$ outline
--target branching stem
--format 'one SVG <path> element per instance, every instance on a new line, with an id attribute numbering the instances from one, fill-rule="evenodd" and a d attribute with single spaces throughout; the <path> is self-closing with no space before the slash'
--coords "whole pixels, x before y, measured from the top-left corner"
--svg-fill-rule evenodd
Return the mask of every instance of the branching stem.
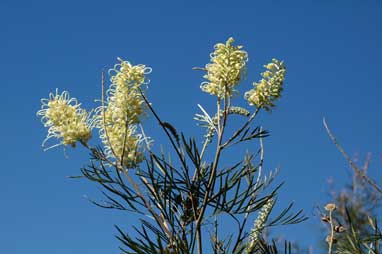
<path id="1" fill-rule="evenodd" d="M 324 117 L 323 122 L 324 126 L 328 134 L 332 141 L 338 149 L 343 156 L 347 161 L 356 174 L 360 176 L 365 180 L 376 190 L 380 193 L 382 193 L 382 190 L 373 180 L 366 176 L 364 172 L 358 168 L 356 164 L 352 161 L 348 155 L 342 147 L 337 141 L 335 137 L 330 130 L 326 122 L 325 118 Z"/>
<path id="2" fill-rule="evenodd" d="M 243 126 L 232 135 L 222 146 L 222 148 L 225 148 L 230 145 L 230 143 L 244 131 L 253 120 L 256 116 L 260 110 L 260 108 L 256 108 L 255 112 L 251 115 L 249 119 L 245 122 Z"/>

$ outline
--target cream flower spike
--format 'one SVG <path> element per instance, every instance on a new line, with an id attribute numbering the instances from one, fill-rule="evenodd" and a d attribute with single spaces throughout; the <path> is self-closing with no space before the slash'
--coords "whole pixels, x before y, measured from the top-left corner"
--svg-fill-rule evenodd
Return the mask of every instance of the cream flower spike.
<path id="1" fill-rule="evenodd" d="M 268 218 L 272 210 L 275 203 L 275 200 L 271 198 L 270 200 L 269 198 L 261 209 L 256 219 L 249 235 L 249 240 L 247 244 L 247 252 L 250 253 L 252 252 L 259 240 L 263 231 Z"/>
<path id="2" fill-rule="evenodd" d="M 281 93 L 283 89 L 282 85 L 284 81 L 286 70 L 285 66 L 282 61 L 278 61 L 277 59 L 272 59 L 272 62 L 264 66 L 267 70 L 261 74 L 263 78 L 257 83 L 255 81 L 253 85 L 256 87 L 246 92 L 244 96 L 250 105 L 254 105 L 259 108 L 263 108 L 268 111 L 275 106 L 274 101 L 281 97 Z"/>
<path id="3" fill-rule="evenodd" d="M 77 141 L 86 144 L 91 137 L 91 130 L 93 127 L 93 118 L 89 117 L 92 114 L 81 108 L 76 98 L 70 98 L 69 93 L 65 91 L 59 94 L 57 88 L 55 93 L 50 93 L 48 99 L 42 99 L 41 101 L 42 105 L 40 110 L 37 112 L 37 116 L 41 116 L 41 120 L 44 126 L 48 128 L 48 133 L 46 138 L 43 142 L 43 148 L 48 140 L 52 138 L 61 139 L 61 142 L 45 149 L 46 150 L 61 145 L 70 145 L 74 148 Z"/>
<path id="4" fill-rule="evenodd" d="M 133 66 L 130 62 L 118 58 L 120 63 L 115 65 L 113 69 L 109 70 L 111 85 L 107 92 L 107 96 L 104 106 L 97 109 L 97 126 L 99 130 L 101 140 L 104 146 L 106 155 L 110 158 L 114 158 L 115 160 L 128 168 L 132 168 L 143 161 L 143 157 L 142 146 L 144 139 L 136 130 L 137 124 L 141 122 L 141 117 L 145 111 L 145 103 L 140 93 L 141 86 L 150 82 L 145 76 L 151 72 L 151 68 L 141 64 Z"/>
<path id="5" fill-rule="evenodd" d="M 219 43 L 215 45 L 215 51 L 211 55 L 211 63 L 207 64 L 205 68 L 208 73 L 203 77 L 209 81 L 201 83 L 201 90 L 219 98 L 224 98 L 225 94 L 231 97 L 234 92 L 237 92 L 233 89 L 238 85 L 242 77 L 245 72 L 246 67 L 246 63 L 248 60 L 248 55 L 246 51 L 242 50 L 242 46 L 233 46 L 234 39 L 230 37 L 225 44 Z"/>

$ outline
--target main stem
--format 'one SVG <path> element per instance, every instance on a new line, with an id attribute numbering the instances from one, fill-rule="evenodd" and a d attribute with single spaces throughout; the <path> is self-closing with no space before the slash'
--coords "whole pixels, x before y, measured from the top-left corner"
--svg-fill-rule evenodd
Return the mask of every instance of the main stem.
<path id="1" fill-rule="evenodd" d="M 224 101 L 223 108 L 224 106 L 223 116 L 223 121 L 221 124 L 220 117 L 220 98 L 217 103 L 218 133 L 218 137 L 216 149 L 215 156 L 208 183 L 205 194 L 203 200 L 202 206 L 196 221 L 196 230 L 198 246 L 198 254 L 202 254 L 202 237 L 201 226 L 204 214 L 207 207 L 210 191 L 214 189 L 215 178 L 218 165 L 222 149 L 222 140 L 227 119 L 227 105 L 229 102 L 227 104 L 227 92 L 224 97 Z"/>
<path id="2" fill-rule="evenodd" d="M 332 211 L 329 211 L 330 228 L 330 238 L 328 244 L 329 245 L 328 250 L 328 254 L 332 254 L 332 249 L 334 238 L 334 225 L 332 215 Z"/>

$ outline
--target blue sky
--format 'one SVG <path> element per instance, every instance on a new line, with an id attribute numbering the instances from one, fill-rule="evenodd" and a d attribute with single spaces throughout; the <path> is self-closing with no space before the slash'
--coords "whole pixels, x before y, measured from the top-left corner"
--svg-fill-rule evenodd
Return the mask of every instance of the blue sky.
<path id="1" fill-rule="evenodd" d="M 265 141 L 266 167 L 270 169 L 281 166 L 279 181 L 286 181 L 279 198 L 284 201 L 293 201 L 311 217 L 309 221 L 286 232 L 289 239 L 301 239 L 307 245 L 316 245 L 317 236 L 313 231 L 319 221 L 311 216 L 314 206 L 327 202 L 327 178 L 332 175 L 340 186 L 346 179 L 348 167 L 324 131 L 321 119 L 325 116 L 332 130 L 350 155 L 359 154 L 361 159 L 369 152 L 373 153 L 371 174 L 378 178 L 382 148 L 380 131 L 382 127 L 380 98 L 382 91 L 380 78 L 382 53 L 382 1 L 373 0 L 329 1 L 325 0 L 287 1 L 75 1 L 13 1 L 1 0 L 0 5 L 0 66 L 2 89 L 1 109 L 2 119 L 1 129 L 3 144 L 0 149 L 2 156 L 2 168 L 0 172 L 0 252 L 9 254 L 34 253 L 118 253 L 113 224 L 132 225 L 132 216 L 97 208 L 86 201 L 83 196 L 100 197 L 97 187 L 84 181 L 67 179 L 67 175 L 76 175 L 87 160 L 87 153 L 82 149 L 68 149 L 66 159 L 61 148 L 43 152 L 40 145 L 46 133 L 35 113 L 40 107 L 39 101 L 57 88 L 68 90 L 88 108 L 95 107 L 94 99 L 100 96 L 100 71 L 111 67 L 119 56 L 136 64 L 143 63 L 153 68 L 148 95 L 162 117 L 190 135 L 200 135 L 192 118 L 197 111 L 197 104 L 211 105 L 213 97 L 200 92 L 201 73 L 190 69 L 195 66 L 202 66 L 208 62 L 213 45 L 232 36 L 249 52 L 248 77 L 243 84 L 243 91 L 250 88 L 252 81 L 258 80 L 263 65 L 274 57 L 284 60 L 288 68 L 283 97 L 272 114 L 262 114 L 260 123 L 272 133 Z M 154 138 L 161 134 L 153 127 L 150 135 Z"/>

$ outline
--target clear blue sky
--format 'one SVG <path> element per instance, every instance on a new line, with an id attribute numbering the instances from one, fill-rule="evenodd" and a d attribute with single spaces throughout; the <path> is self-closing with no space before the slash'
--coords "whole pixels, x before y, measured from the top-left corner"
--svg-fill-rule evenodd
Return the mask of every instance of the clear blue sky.
<path id="1" fill-rule="evenodd" d="M 100 95 L 100 70 L 110 68 L 119 56 L 137 63 L 145 63 L 153 68 L 148 95 L 165 120 L 173 119 L 176 126 L 191 135 L 200 133 L 194 130 L 193 114 L 197 112 L 197 103 L 208 105 L 213 98 L 200 92 L 201 72 L 190 70 L 194 66 L 202 66 L 209 61 L 208 55 L 216 42 L 225 41 L 230 35 L 249 52 L 248 79 L 245 84 L 248 88 L 253 80 L 257 80 L 264 64 L 274 57 L 285 60 L 288 69 L 283 97 L 272 114 L 262 116 L 262 125 L 271 131 L 271 136 L 265 140 L 266 167 L 270 169 L 280 165 L 282 170 L 278 181 L 286 181 L 279 198 L 286 201 L 294 200 L 297 206 L 305 209 L 307 215 L 311 215 L 314 206 L 326 202 L 326 179 L 332 175 L 341 184 L 347 176 L 347 165 L 328 138 L 322 124 L 322 117 L 326 117 L 333 131 L 349 153 L 363 156 L 368 152 L 373 152 L 372 169 L 374 176 L 379 176 L 382 122 L 381 117 L 382 2 L 376 0 L 232 1 L 18 1 L 1 0 L 0 5 L 0 64 L 2 95 L 1 103 L 2 163 L 0 174 L 0 253 L 14 254 L 29 253 L 69 254 L 74 253 L 118 253 L 113 224 L 121 224 L 128 228 L 131 223 L 131 216 L 95 207 L 84 199 L 83 195 L 95 198 L 101 197 L 98 188 L 84 181 L 68 179 L 64 176 L 79 174 L 79 168 L 87 162 L 87 152 L 81 149 L 68 149 L 69 159 L 65 159 L 61 147 L 44 153 L 40 145 L 46 133 L 35 113 L 40 107 L 40 100 L 56 88 L 67 89 L 89 107 L 96 105 L 92 101 Z M 314 226 L 318 219 L 312 219 L 288 232 L 288 239 L 303 238 L 304 244 L 315 244 Z M 153 128 L 150 135 L 155 138 L 160 133 Z"/>

